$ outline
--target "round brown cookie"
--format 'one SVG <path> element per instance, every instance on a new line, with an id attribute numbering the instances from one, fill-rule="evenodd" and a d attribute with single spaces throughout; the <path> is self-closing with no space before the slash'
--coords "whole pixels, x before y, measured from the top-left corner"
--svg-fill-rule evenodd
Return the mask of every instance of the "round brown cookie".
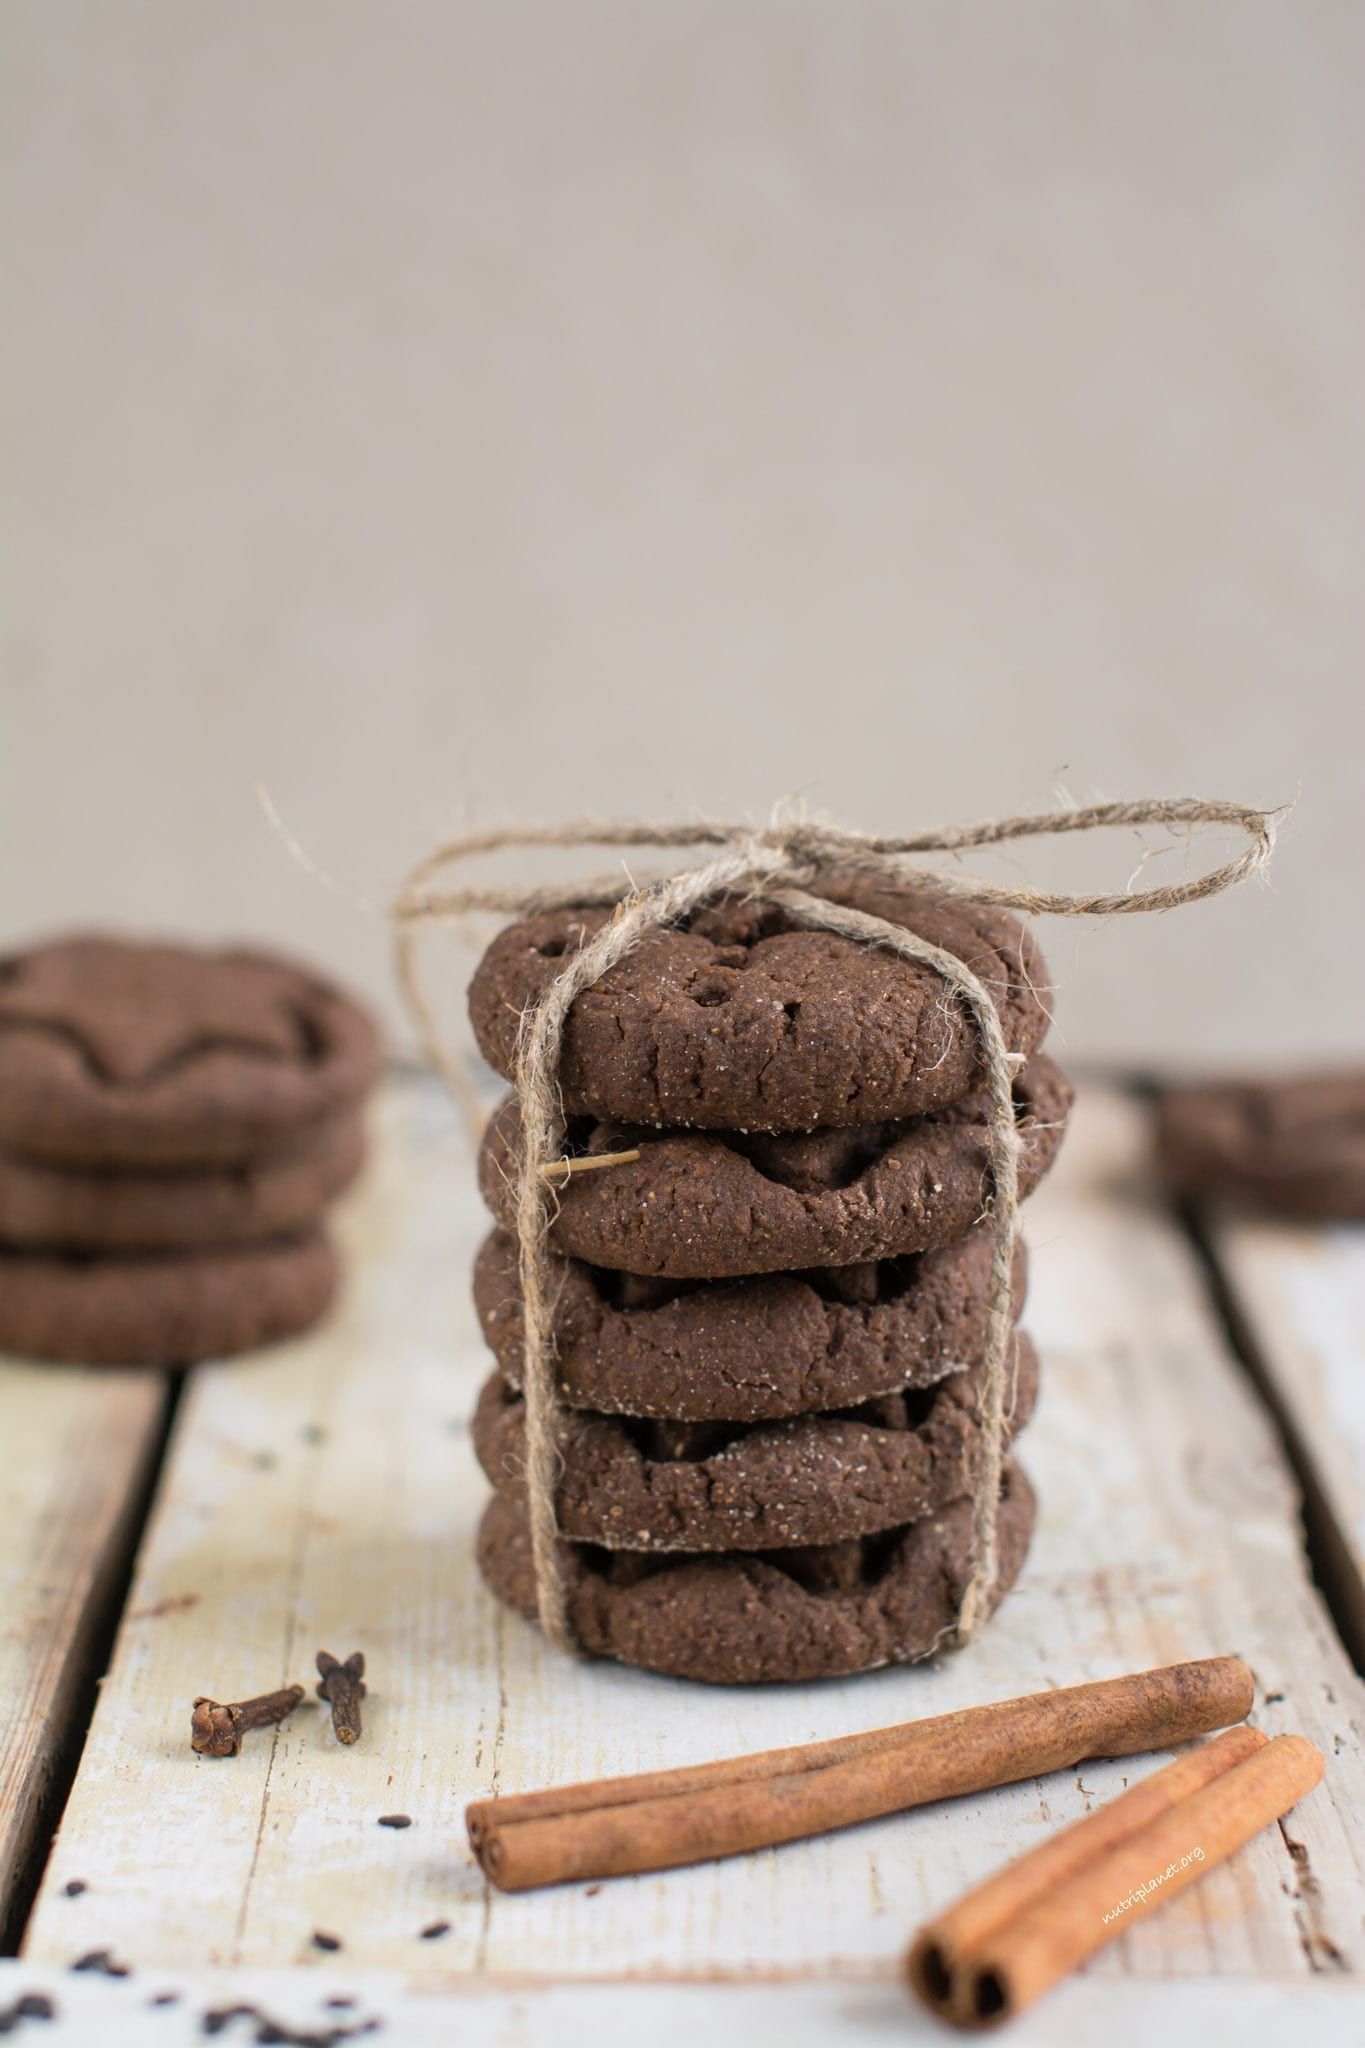
<path id="1" fill-rule="evenodd" d="M 846 1407 L 897 1389 L 925 1386 L 980 1357 L 985 1341 L 991 1248 L 989 1232 L 977 1231 L 958 1244 L 894 1260 L 724 1282 L 676 1282 L 597 1269 L 575 1260 L 556 1260 L 552 1289 L 557 1366 L 562 1397 L 572 1406 L 608 1413 L 698 1421 L 754 1421 Z M 523 1333 L 515 1238 L 507 1231 L 494 1230 L 475 1262 L 474 1294 L 483 1332 L 509 1383 L 520 1384 Z M 1023 1307 L 1027 1255 L 1021 1241 L 1014 1256 L 1015 1314 Z"/>
<path id="2" fill-rule="evenodd" d="M 22 1356 L 87 1365 L 179 1367 L 272 1343 L 305 1330 L 323 1315 L 337 1291 L 338 1264 L 330 1242 L 319 1230 L 251 1247 L 201 1252 L 97 1258 L 0 1251 L 0 1349 Z"/>
<path id="3" fill-rule="evenodd" d="M 967 1490 L 980 1439 L 981 1368 L 950 1375 L 933 1387 L 883 1396 L 846 1411 L 751 1425 L 636 1420 L 568 1410 L 560 1421 L 561 1473 L 555 1502 L 558 1525 L 567 1538 L 632 1550 L 709 1551 L 817 1545 L 870 1534 L 921 1518 Z M 473 1441 L 481 1466 L 494 1487 L 521 1502 L 525 1492 L 525 1410 L 522 1398 L 494 1373 L 483 1389 L 474 1418 Z M 1027 1424 L 1037 1395 L 1037 1357 L 1023 1334 L 1015 1338 L 1007 1441 Z"/>
<path id="4" fill-rule="evenodd" d="M 914 1661 L 939 1651 L 953 1627 L 968 1575 L 972 1520 L 971 1503 L 964 1500 L 905 1528 L 818 1548 L 666 1558 L 563 1543 L 560 1550 L 571 1626 L 583 1651 L 668 1675 L 725 1684 L 812 1680 Z M 517 1506 L 496 1493 L 483 1516 L 478 1543 L 479 1568 L 493 1592 L 529 1620 L 536 1619 L 535 1581 L 527 1523 Z M 1022 1568 L 1034 1524 L 1035 1498 L 1021 1468 L 1007 1466 L 998 1521 L 999 1565 L 994 1602 L 1006 1595 Z"/>
<path id="5" fill-rule="evenodd" d="M 375 1028 L 363 1009 L 306 970 L 252 951 L 200 951 L 186 946 L 79 936 L 0 959 L 0 1146 L 30 1157 L 67 1164 L 144 1167 L 229 1164 L 300 1144 L 325 1121 L 354 1108 L 377 1076 L 379 1046 Z"/>
<path id="6" fill-rule="evenodd" d="M 257 1241 L 294 1233 L 318 1222 L 327 1206 L 353 1181 L 363 1162 L 365 1147 L 362 1119 L 354 1114 L 332 1120 L 291 1151 L 220 1169 L 140 1172 L 114 1168 L 81 1170 L 54 1166 L 0 1151 L 0 1244 L 102 1250 L 164 1250 Z"/>
<path id="7" fill-rule="evenodd" d="M 867 1262 L 946 1245 L 963 1237 L 979 1222 L 990 1189 L 988 1100 L 976 1095 L 943 1110 L 899 1123 L 834 1128 L 803 1135 L 767 1136 L 691 1131 L 661 1132 L 618 1124 L 569 1125 L 570 1150 L 588 1155 L 639 1147 L 639 1160 L 572 1177 L 559 1190 L 551 1241 L 555 1250 L 607 1268 L 679 1278 L 716 1278 Z M 1022 1197 L 1031 1192 L 1055 1158 L 1072 1098 L 1071 1087 L 1047 1055 L 1034 1055 L 1016 1079 L 1015 1096 L 1023 1138 L 1018 1185 Z M 501 1224 L 513 1227 L 518 1126 L 516 1099 L 510 1097 L 488 1127 L 478 1170 L 483 1198 Z"/>
<path id="8" fill-rule="evenodd" d="M 828 932 L 800 926 L 780 904 L 728 897 L 695 913 L 685 924 L 656 931 L 576 1000 L 568 1015 L 558 1077 L 569 1111 L 624 1122 L 778 1131 L 903 1118 L 956 1100 L 983 1080 L 978 1037 L 970 1015 L 929 966 Z M 1040 950 L 1026 927 L 997 909 L 850 877 L 830 878 L 819 894 L 900 924 L 965 962 L 990 989 L 1011 1051 L 1032 1053 L 1046 1036 L 1050 991 Z M 541 912 L 508 928 L 490 945 L 470 985 L 470 1014 L 481 1050 L 499 1072 L 512 1079 L 520 1020 L 562 970 L 563 960 L 610 921 L 610 907 Z"/>
<path id="9" fill-rule="evenodd" d="M 1183 1193 L 1231 1199 L 1266 1213 L 1301 1220 L 1365 1220 L 1365 1069 L 1165 1088 L 1158 1097 L 1157 1144 L 1163 1171 Z"/>

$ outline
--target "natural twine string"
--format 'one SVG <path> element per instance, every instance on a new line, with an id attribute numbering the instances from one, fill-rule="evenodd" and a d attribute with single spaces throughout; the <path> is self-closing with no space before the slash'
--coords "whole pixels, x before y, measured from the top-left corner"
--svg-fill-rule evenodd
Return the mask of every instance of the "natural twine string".
<path id="1" fill-rule="evenodd" d="M 1011 1269 L 1017 1224 L 1019 1136 L 1013 1094 L 1015 1068 L 991 993 L 961 960 L 896 923 L 813 895 L 822 877 L 853 872 L 890 884 L 998 906 L 1023 915 L 1105 916 L 1164 910 L 1217 894 L 1259 871 L 1271 857 L 1279 814 L 1219 800 L 1172 799 L 1104 804 L 893 837 L 858 834 L 777 811 L 767 830 L 710 822 L 669 825 L 585 821 L 487 830 L 445 842 L 413 870 L 394 907 L 399 982 L 433 1060 L 455 1083 L 467 1109 L 471 1098 L 464 1072 L 446 1050 L 416 970 L 418 930 L 485 910 L 518 916 L 545 909 L 615 904 L 613 918 L 568 961 L 537 1005 L 523 1015 L 515 1068 L 522 1134 L 516 1209 L 522 1300 L 528 1510 L 539 1614 L 545 1634 L 560 1647 L 574 1647 L 559 1559 L 555 1504 L 559 1461 L 549 1239 L 555 1199 L 546 1171 L 563 1152 L 564 1124 L 558 1077 L 564 1029 L 573 1002 L 655 929 L 680 921 L 705 901 L 729 892 L 780 902 L 795 920 L 929 965 L 962 1000 L 979 1033 L 990 1101 L 992 1259 L 978 1449 L 973 1474 L 973 1544 L 954 1634 L 965 1643 L 988 1612 L 997 1573 L 997 1526 L 1012 1323 Z M 1143 891 L 1095 894 L 1059 893 L 917 866 L 911 857 L 1113 826 L 1234 827 L 1250 842 L 1239 856 L 1203 875 Z M 618 875 L 565 885 L 523 888 L 436 887 L 446 870 L 471 858 L 508 848 L 589 846 L 721 849 L 703 866 L 638 883 Z"/>

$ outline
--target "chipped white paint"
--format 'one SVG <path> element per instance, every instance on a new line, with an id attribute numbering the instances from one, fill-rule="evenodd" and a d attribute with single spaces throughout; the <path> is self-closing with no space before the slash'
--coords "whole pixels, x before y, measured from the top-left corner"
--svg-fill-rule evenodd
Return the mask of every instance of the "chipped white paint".
<path id="1" fill-rule="evenodd" d="M 0 1358 L 0 1920 L 31 1848 L 35 1817 L 87 1674 L 93 1639 L 111 1590 L 110 1574 L 128 1554 L 128 1516 L 138 1502 L 161 1431 L 165 1391 L 160 1375 L 67 1368 Z"/>
<path id="2" fill-rule="evenodd" d="M 1306 1732 L 1327 1749 L 1328 1780 L 1290 1820 L 1297 1861 L 1277 1830 L 1115 1945 L 1087 1973 L 1091 1988 L 1114 1978 L 1112 2016 L 1127 2010 L 1134 1977 L 1298 1979 L 1362 1958 L 1362 1692 L 1303 1573 L 1291 1486 L 1263 1417 L 1205 1305 L 1188 1248 L 1128 1175 L 1140 1148 L 1135 1110 L 1103 1093 L 1083 1100 L 1062 1169 L 1030 1209 L 1035 1282 L 1029 1318 L 1045 1358 L 1044 1400 L 1023 1452 L 1043 1502 L 1034 1555 L 1019 1588 L 971 1652 L 936 1666 L 802 1688 L 715 1690 L 561 1658 L 485 1595 L 472 1574 L 471 1542 L 484 1495 L 462 1426 L 487 1365 L 468 1302 L 468 1268 L 482 1227 L 466 1148 L 434 1086 L 410 1081 L 388 1091 L 375 1170 L 346 1219 L 354 1282 L 333 1326 L 268 1357 L 201 1370 L 189 1392 L 108 1683 L 26 1945 L 29 1957 L 55 1964 L 105 1946 L 141 1968 L 375 1967 L 436 1988 L 467 1978 L 826 1978 L 821 2000 L 877 2002 L 913 1926 L 1011 1853 L 1161 1760 L 1108 1764 L 692 1872 L 509 1898 L 488 1892 L 466 1851 L 460 1814 L 469 1795 L 786 1743 L 1214 1651 L 1242 1652 L 1274 1700 L 1257 1719 Z M 222 1698 L 306 1678 L 318 1647 L 366 1650 L 373 1689 L 363 1743 L 340 1750 L 315 1708 L 249 1740 L 235 1761 L 195 1759 L 187 1742 L 189 1698 L 205 1688 Z M 331 1957 L 310 1946 L 316 1928 L 345 1942 Z M 391 1810 L 414 1816 L 403 1833 L 375 1825 Z M 658 2035 L 666 2000 L 639 2023 Z"/>

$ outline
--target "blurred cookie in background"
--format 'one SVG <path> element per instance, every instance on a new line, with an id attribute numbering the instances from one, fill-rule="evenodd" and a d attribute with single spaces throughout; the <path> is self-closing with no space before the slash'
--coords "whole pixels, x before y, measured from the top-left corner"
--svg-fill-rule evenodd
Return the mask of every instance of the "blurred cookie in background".
<path id="1" fill-rule="evenodd" d="M 336 1250 L 322 1231 L 314 1230 L 292 1237 L 218 1249 L 94 1258 L 74 1253 L 0 1250 L 0 1349 L 29 1358 L 93 1365 L 179 1367 L 252 1349 L 301 1333 L 322 1318 L 335 1296 L 339 1274 Z"/>
<path id="2" fill-rule="evenodd" d="M 307 1328 L 325 1312 L 337 1290 L 337 1258 L 321 1227 L 331 1206 L 357 1176 L 364 1158 L 363 1104 L 380 1071 L 380 1036 L 366 1009 L 303 964 L 257 952 L 89 935 L 49 942 L 0 959 L 0 1344 L 18 1354 L 79 1363 L 176 1366 L 269 1343 Z"/>
<path id="3" fill-rule="evenodd" d="M 1168 1086 L 1157 1091 L 1156 1142 L 1159 1166 L 1168 1183 L 1184 1196 L 1224 1198 L 1269 1214 L 1300 1221 L 1348 1221 L 1365 1219 L 1365 1067 Z"/>
<path id="4" fill-rule="evenodd" d="M 376 1079 L 379 1036 L 366 1010 L 303 966 L 249 949 L 220 950 L 91 935 L 64 939 L 0 958 L 0 1146 L 23 1156 L 82 1167 L 234 1165 L 298 1145 L 337 1116 L 354 1110 Z"/>

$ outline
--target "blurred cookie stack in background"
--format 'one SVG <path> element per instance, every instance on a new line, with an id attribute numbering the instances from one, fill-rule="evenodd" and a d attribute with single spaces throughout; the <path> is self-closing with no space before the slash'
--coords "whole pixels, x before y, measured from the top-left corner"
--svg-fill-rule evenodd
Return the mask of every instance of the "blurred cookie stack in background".
<path id="1" fill-rule="evenodd" d="M 585 1651 L 677 1675 L 724 1682 L 814 1678 L 927 1656 L 950 1634 L 968 1573 L 990 1267 L 988 1108 L 974 1023 L 929 966 L 794 923 L 778 904 L 726 898 L 649 937 L 573 1003 L 559 1063 L 569 1158 L 627 1157 L 562 1180 L 552 1230 L 560 1476 L 555 1505 L 571 1628 Z M 495 1593 L 532 1619 L 537 1607 L 525 1503 L 525 1434 L 515 1197 L 519 1152 L 518 1104 L 509 1097 L 488 1127 L 480 1160 L 481 1189 L 498 1225 L 478 1256 L 474 1294 L 496 1365 L 475 1414 L 475 1449 L 496 1493 L 481 1525 L 480 1565 Z M 1056 1157 L 1072 1095 L 1040 1047 L 1048 1026 L 1046 970 L 1029 932 L 998 910 L 849 878 L 820 893 L 900 924 L 962 959 L 991 991 L 1017 1071 L 1021 1195 L 1031 1191 Z M 470 987 L 471 1018 L 484 1056 L 510 1078 L 522 1017 L 611 910 L 544 911 L 507 928 L 487 950 Z M 1021 1470 L 1008 1465 L 1000 1504 L 998 1598 L 1014 1581 L 1027 1550 L 1035 1502 Z M 1037 1358 L 1022 1332 L 1013 1339 L 1008 1435 L 1027 1423 L 1037 1388 Z M 1015 1314 L 1023 1304 L 1023 1248 L 1015 1261 Z"/>
<path id="2" fill-rule="evenodd" d="M 1167 1085 L 1158 1091 L 1156 1129 L 1159 1166 L 1174 1192 L 1187 1200 L 1220 1202 L 1295 1223 L 1365 1221 L 1365 1067 Z"/>
<path id="3" fill-rule="evenodd" d="M 335 1293 L 339 1266 L 323 1224 L 327 1208 L 355 1177 L 364 1156 L 362 1105 L 378 1071 L 379 1039 L 365 1011 L 303 967 L 256 953 L 79 936 L 0 960 L 0 1348 L 21 1356 L 88 1364 L 176 1366 L 265 1344 L 306 1329 L 325 1312 Z"/>

